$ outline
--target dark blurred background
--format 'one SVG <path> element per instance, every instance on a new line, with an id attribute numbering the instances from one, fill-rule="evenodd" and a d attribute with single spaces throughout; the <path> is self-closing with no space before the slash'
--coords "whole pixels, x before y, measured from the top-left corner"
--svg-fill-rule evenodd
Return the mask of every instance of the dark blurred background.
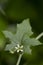
<path id="1" fill-rule="evenodd" d="M 16 65 L 17 60 L 18 56 L 17 54 L 16 56 L 16 53 L 13 55 L 8 52 L 6 52 L 3 50 L 6 44 L 6 41 L 9 41 L 7 40 L 5 40 L 4 35 L 2 33 L 3 30 L 8 30 L 14 33 L 16 32 L 16 28 L 17 28 L 16 24 L 19 23 L 23 22 L 21 21 L 28 18 L 30 19 L 30 22 L 32 27 L 32 31 L 36 34 L 33 36 L 37 35 L 36 36 L 40 33 L 43 32 L 43 0 L 0 0 L 0 65 Z M 30 55 L 24 54 L 21 60 L 20 65 L 43 65 L 43 44 L 41 46 L 38 46 L 32 47 L 32 55 Z M 40 40 L 42 43 L 43 43 L 43 36 Z"/>

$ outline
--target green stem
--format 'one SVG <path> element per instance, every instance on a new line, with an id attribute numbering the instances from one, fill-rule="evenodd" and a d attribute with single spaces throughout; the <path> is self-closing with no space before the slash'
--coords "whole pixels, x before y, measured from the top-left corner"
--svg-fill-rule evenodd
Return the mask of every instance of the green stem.
<path id="1" fill-rule="evenodd" d="M 43 35 L 43 31 L 41 34 L 36 37 L 36 40 L 40 39 Z"/>
<path id="2" fill-rule="evenodd" d="M 20 54 L 16 65 L 19 65 L 23 54 Z"/>

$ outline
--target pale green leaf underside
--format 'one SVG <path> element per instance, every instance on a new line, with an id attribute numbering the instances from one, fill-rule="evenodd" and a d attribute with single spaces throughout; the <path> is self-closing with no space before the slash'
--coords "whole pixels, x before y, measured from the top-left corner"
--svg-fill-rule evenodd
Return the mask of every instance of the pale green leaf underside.
<path id="1" fill-rule="evenodd" d="M 9 31 L 3 31 L 4 34 L 6 38 L 9 38 L 9 40 L 17 43 L 19 42 L 17 41 L 15 35 L 13 34 Z"/>
<path id="2" fill-rule="evenodd" d="M 17 31 L 15 35 L 14 36 L 11 32 L 7 31 L 3 31 L 3 32 L 5 36 L 6 37 L 10 39 L 15 41 L 15 40 L 19 42 L 21 42 L 23 35 L 25 35 L 25 33 L 28 33 L 29 36 L 33 34 L 32 30 L 31 29 L 30 22 L 29 24 L 29 19 L 24 20 L 21 24 L 17 24 Z"/>
<path id="3" fill-rule="evenodd" d="M 41 45 L 41 42 L 35 39 L 36 38 L 31 38 L 27 35 L 26 34 L 23 38 L 22 43 L 24 45 L 24 49 L 25 51 L 23 52 L 27 53 L 31 53 L 31 48 L 29 47 L 34 46 Z"/>
<path id="4" fill-rule="evenodd" d="M 22 43 L 23 41 L 24 46 L 26 43 L 26 45 L 33 46 L 40 45 L 42 43 L 34 38 L 30 38 L 27 34 L 23 37 Z"/>
<path id="5" fill-rule="evenodd" d="M 11 42 L 10 44 L 7 44 L 5 50 L 10 50 L 16 46 L 16 44 L 20 44 L 19 43 L 16 39 L 14 35 L 15 34 L 10 33 L 12 32 L 7 31 L 3 31 L 4 34 L 7 39 L 8 37 Z"/>
<path id="6" fill-rule="evenodd" d="M 25 36 L 25 33 L 28 33 L 29 36 L 33 34 L 33 32 L 32 32 L 30 24 L 29 19 L 25 19 L 22 23 L 17 25 L 17 34 L 16 34 L 18 42 L 19 40 L 20 42 L 24 34 Z"/>
<path id="7" fill-rule="evenodd" d="M 24 45 L 24 53 L 31 54 L 31 50 L 32 51 L 30 47 L 28 46 L 30 45 Z"/>
<path id="8" fill-rule="evenodd" d="M 24 48 L 24 53 L 29 53 L 30 55 L 31 51 L 30 47 L 33 46 L 40 45 L 41 43 L 37 40 L 33 38 L 28 37 L 33 34 L 32 30 L 31 29 L 30 22 L 29 24 L 29 19 L 24 20 L 21 24 L 17 24 L 17 31 L 15 35 L 8 31 L 3 31 L 4 34 L 7 39 L 8 37 L 11 42 L 11 44 L 6 45 L 5 51 L 6 50 L 11 51 L 9 50 L 14 49 L 15 51 L 15 46 L 18 44 L 23 44 Z M 27 34 L 28 34 L 28 35 L 27 36 Z"/>
<path id="9" fill-rule="evenodd" d="M 12 50 L 14 47 L 14 51 L 15 49 L 16 43 L 12 41 L 11 40 L 11 44 L 7 44 L 5 50 L 8 51 Z"/>

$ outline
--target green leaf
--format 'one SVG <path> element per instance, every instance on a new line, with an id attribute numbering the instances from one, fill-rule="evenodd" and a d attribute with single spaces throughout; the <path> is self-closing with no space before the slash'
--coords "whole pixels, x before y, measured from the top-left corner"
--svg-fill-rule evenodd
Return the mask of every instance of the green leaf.
<path id="1" fill-rule="evenodd" d="M 33 34 L 33 32 L 32 32 L 30 24 L 29 19 L 25 19 L 22 23 L 17 25 L 17 31 L 16 36 L 18 37 L 16 37 L 19 42 L 21 42 L 23 35 L 25 35 L 27 32 L 29 36 Z"/>
<path id="2" fill-rule="evenodd" d="M 14 36 L 11 32 L 7 31 L 3 31 L 4 34 L 7 39 L 8 37 L 11 42 L 11 44 L 9 44 L 6 46 L 6 50 L 12 49 L 11 48 L 16 46 L 16 42 L 17 44 L 21 44 L 21 41 L 24 34 L 27 33 L 29 34 L 29 36 L 34 33 L 31 31 L 31 27 L 29 21 L 29 19 L 24 20 L 21 24 L 17 24 L 17 32 Z"/>
<path id="3" fill-rule="evenodd" d="M 25 20 L 20 24 L 17 24 L 17 32 L 14 36 L 11 32 L 7 31 L 3 31 L 3 32 L 5 36 L 5 37 L 10 39 L 11 43 L 10 45 L 7 45 L 6 50 L 11 49 L 11 45 L 13 48 L 13 44 L 15 47 L 16 43 L 20 44 L 19 43 L 21 44 L 21 41 L 24 34 L 27 33 L 29 34 L 29 37 L 33 32 L 31 30 L 31 25 L 30 27 L 29 19 L 27 19 Z M 13 43 L 12 44 L 12 42 L 13 42 Z"/>
<path id="4" fill-rule="evenodd" d="M 8 37 L 11 42 L 11 44 L 7 44 L 5 50 L 9 50 L 16 46 L 16 44 L 19 42 L 15 39 L 14 35 L 15 34 L 13 34 L 9 31 L 3 31 L 4 34 L 7 39 Z"/>
<path id="5" fill-rule="evenodd" d="M 34 38 L 30 38 L 30 37 L 33 33 L 31 29 L 30 22 L 29 24 L 29 19 L 25 19 L 21 24 L 17 24 L 17 30 L 16 34 L 12 34 L 11 32 L 7 31 L 3 31 L 4 34 L 7 39 L 8 37 L 11 42 L 11 44 L 6 45 L 5 51 L 6 50 L 10 51 L 11 50 L 15 51 L 15 48 L 17 44 L 25 46 L 24 47 L 24 53 L 32 54 L 31 53 L 31 48 L 29 47 L 34 46 L 42 44 L 37 40 Z"/>
<path id="6" fill-rule="evenodd" d="M 24 53 L 31 54 L 32 51 L 30 47 L 28 47 L 30 46 L 25 44 L 24 47 Z"/>
<path id="7" fill-rule="evenodd" d="M 27 34 L 23 37 L 22 42 L 23 46 L 24 44 L 24 49 L 25 51 L 23 52 L 28 53 L 30 54 L 31 52 L 31 48 L 29 47 L 33 46 L 42 45 L 40 44 L 42 43 L 34 38 L 30 38 Z"/>
<path id="8" fill-rule="evenodd" d="M 8 51 L 12 50 L 14 48 L 13 52 L 15 49 L 16 43 L 12 41 L 11 40 L 11 44 L 7 44 L 5 50 Z"/>
<path id="9" fill-rule="evenodd" d="M 4 34 L 6 38 L 8 38 L 13 41 L 14 41 L 14 35 L 9 31 L 3 31 Z"/>

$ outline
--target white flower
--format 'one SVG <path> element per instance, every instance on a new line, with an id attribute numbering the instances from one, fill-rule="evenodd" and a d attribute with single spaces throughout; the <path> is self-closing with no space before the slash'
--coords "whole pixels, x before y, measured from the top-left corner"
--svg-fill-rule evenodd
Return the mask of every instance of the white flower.
<path id="1" fill-rule="evenodd" d="M 18 45 L 15 47 L 15 50 L 14 49 L 13 47 L 10 51 L 10 53 L 14 54 L 15 51 L 17 51 L 17 53 L 22 52 L 23 52 L 23 45 L 16 44 Z"/>
<path id="2" fill-rule="evenodd" d="M 15 47 L 15 48 L 17 52 L 23 52 L 23 45 L 16 44 L 18 45 Z"/>

